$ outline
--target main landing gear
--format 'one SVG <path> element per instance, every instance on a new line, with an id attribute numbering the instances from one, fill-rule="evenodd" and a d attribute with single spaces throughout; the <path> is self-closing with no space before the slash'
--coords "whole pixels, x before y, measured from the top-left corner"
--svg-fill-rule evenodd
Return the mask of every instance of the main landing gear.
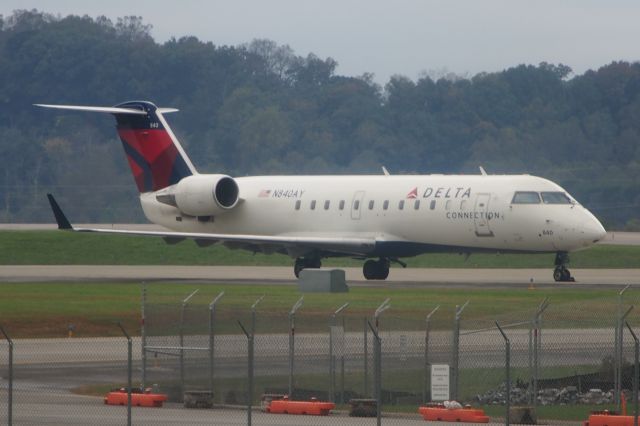
<path id="1" fill-rule="evenodd" d="M 389 273 L 390 261 L 385 258 L 381 258 L 377 261 L 370 259 L 365 262 L 363 266 L 363 274 L 366 280 L 384 280 L 388 277 Z"/>
<path id="2" fill-rule="evenodd" d="M 405 263 L 396 258 L 387 258 L 383 257 L 378 260 L 368 259 L 363 266 L 363 274 L 366 280 L 385 280 L 389 276 L 390 264 L 392 261 L 399 264 L 403 267 L 407 267 Z M 321 259 L 318 257 L 300 257 L 295 260 L 294 269 L 294 273 L 297 278 L 299 278 L 300 272 L 304 269 L 321 267 Z"/>
<path id="3" fill-rule="evenodd" d="M 313 268 L 317 268 L 316 269 L 321 267 L 321 258 L 311 257 L 309 258 L 297 258 L 294 265 L 294 273 L 297 279 L 300 273 L 303 269 Z"/>
<path id="4" fill-rule="evenodd" d="M 557 252 L 555 262 L 555 267 L 553 277 L 556 282 L 574 282 L 575 278 L 571 276 L 570 271 L 565 267 L 569 262 L 569 258 L 568 253 L 564 252 Z"/>

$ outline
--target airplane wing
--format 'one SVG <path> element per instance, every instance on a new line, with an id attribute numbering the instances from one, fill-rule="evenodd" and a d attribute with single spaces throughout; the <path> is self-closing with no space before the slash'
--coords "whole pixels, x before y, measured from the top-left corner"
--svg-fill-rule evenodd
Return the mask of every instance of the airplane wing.
<path id="1" fill-rule="evenodd" d="M 374 238 L 312 237 L 278 236 L 272 236 L 241 234 L 222 234 L 202 233 L 163 231 L 145 231 L 90 228 L 77 228 L 72 225 L 56 201 L 52 194 L 46 194 L 58 225 L 58 229 L 82 232 L 160 237 L 170 244 L 179 242 L 186 239 L 192 239 L 200 246 L 208 246 L 219 242 L 231 248 L 239 248 L 262 252 L 281 252 L 295 256 L 299 256 L 314 250 L 352 256 L 360 256 L 368 254 L 374 250 L 376 242 Z"/>

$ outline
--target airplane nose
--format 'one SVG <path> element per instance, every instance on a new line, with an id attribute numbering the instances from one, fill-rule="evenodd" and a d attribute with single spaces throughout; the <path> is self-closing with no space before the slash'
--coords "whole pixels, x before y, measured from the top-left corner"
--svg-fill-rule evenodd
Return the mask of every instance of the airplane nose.
<path id="1" fill-rule="evenodd" d="M 583 232 L 586 240 L 593 244 L 603 239 L 606 235 L 606 231 L 600 222 L 593 216 L 590 221 L 589 221 L 583 225 Z"/>

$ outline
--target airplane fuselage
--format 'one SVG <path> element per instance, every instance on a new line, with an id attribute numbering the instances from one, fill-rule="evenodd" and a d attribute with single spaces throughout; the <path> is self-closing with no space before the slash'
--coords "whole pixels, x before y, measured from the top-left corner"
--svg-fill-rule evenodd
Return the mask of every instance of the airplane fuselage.
<path id="1" fill-rule="evenodd" d="M 483 251 L 506 252 L 568 252 L 588 247 L 603 236 L 604 229 L 591 213 L 570 197 L 563 203 L 549 203 L 541 198 L 539 203 L 514 203 L 515 192 L 556 193 L 566 194 L 565 190 L 549 180 L 529 175 L 428 175 L 352 176 L 263 176 L 234 178 L 239 188 L 240 201 L 234 208 L 219 215 L 203 217 L 186 216 L 175 207 L 158 202 L 154 192 L 141 194 L 142 208 L 150 221 L 180 232 L 271 235 L 291 237 L 370 238 L 376 241 L 375 248 L 366 256 L 405 257 L 427 252 L 468 252 Z M 294 257 L 301 256 L 299 250 L 288 253 Z"/>

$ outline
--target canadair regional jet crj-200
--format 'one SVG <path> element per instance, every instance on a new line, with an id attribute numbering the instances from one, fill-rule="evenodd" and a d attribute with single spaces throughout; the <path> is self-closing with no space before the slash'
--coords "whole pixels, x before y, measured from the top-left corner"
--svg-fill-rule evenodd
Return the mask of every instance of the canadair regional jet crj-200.
<path id="1" fill-rule="evenodd" d="M 424 175 L 330 176 L 277 176 L 233 177 L 221 174 L 199 174 L 166 122 L 164 115 L 176 109 L 158 108 L 150 102 L 134 101 L 111 107 L 98 107 L 59 105 L 37 105 L 43 107 L 112 114 L 139 192 L 143 212 L 150 221 L 172 230 L 164 232 L 77 228 L 71 225 L 51 195 L 49 199 L 60 228 L 84 232 L 98 232 L 163 237 L 169 244 L 192 238 L 201 247 L 219 242 L 229 247 L 267 253 L 283 253 L 295 259 L 294 271 L 296 276 L 305 268 L 320 268 L 322 258 L 346 256 L 364 260 L 363 272 L 366 279 L 387 279 L 391 261 L 407 266 L 399 259 L 432 252 L 556 253 L 554 278 L 557 282 L 574 280 L 566 267 L 569 252 L 589 247 L 605 236 L 605 230 L 598 220 L 558 185 L 543 178 L 527 175 Z"/>

